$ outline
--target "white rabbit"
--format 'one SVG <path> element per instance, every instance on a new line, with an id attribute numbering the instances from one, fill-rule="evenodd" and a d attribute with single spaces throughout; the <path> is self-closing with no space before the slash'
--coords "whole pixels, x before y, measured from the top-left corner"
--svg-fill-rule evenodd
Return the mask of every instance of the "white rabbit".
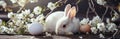
<path id="1" fill-rule="evenodd" d="M 45 21 L 46 23 L 46 24 L 45 28 L 47 32 L 56 32 L 57 35 L 60 31 L 62 33 L 63 32 L 67 33 L 68 32 L 76 32 L 79 28 L 79 19 L 77 19 L 75 18 L 76 12 L 76 7 L 75 6 L 71 8 L 71 6 L 72 5 L 68 4 L 65 9 L 65 11 L 60 11 L 54 12 L 47 17 Z M 64 27 L 64 25 L 65 25 L 65 26 Z"/>
<path id="2" fill-rule="evenodd" d="M 65 13 L 67 14 L 65 15 L 57 21 L 56 26 L 55 33 L 58 34 L 72 34 L 76 32 L 78 32 L 80 27 L 79 26 L 79 19 L 75 18 L 76 12 L 76 7 L 74 6 L 68 10 L 69 11 Z M 67 7 L 66 6 L 66 8 L 67 8 Z"/>

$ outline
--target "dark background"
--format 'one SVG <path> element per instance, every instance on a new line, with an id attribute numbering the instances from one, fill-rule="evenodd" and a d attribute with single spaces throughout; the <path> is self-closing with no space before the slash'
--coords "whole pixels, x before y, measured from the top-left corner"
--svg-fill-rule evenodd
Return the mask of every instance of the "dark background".
<path id="1" fill-rule="evenodd" d="M 67 4 L 71 4 L 72 6 L 78 6 L 78 11 L 76 17 L 79 18 L 80 20 L 86 17 L 87 8 L 88 8 L 88 0 L 81 0 L 80 3 L 78 5 L 75 5 L 76 2 L 79 0 L 69 0 L 66 2 L 66 4 L 64 4 L 63 5 L 57 8 L 53 11 L 54 12 L 54 11 L 63 11 L 65 7 L 65 5 L 67 5 Z M 31 12 L 35 6 L 38 6 L 38 5 L 43 7 L 46 7 L 47 6 L 48 2 L 55 2 L 59 0 L 39 0 L 39 2 L 36 3 L 28 3 L 28 4 L 27 3 L 25 7 L 26 9 L 31 9 Z M 101 17 L 102 17 L 105 11 L 105 7 L 104 6 L 99 5 L 96 2 L 93 3 L 95 4 L 95 8 L 98 15 Z M 7 18 L 7 14 L 8 12 L 5 12 L 3 10 L 0 10 L 0 17 L 1 19 L 6 20 L 6 21 L 10 19 Z M 89 11 L 89 15 L 88 15 L 91 20 L 93 18 L 93 16 L 97 16 L 94 14 L 94 12 L 92 12 L 91 10 Z M 109 9 L 106 15 L 105 15 L 104 20 L 107 18 L 111 18 L 111 16 L 110 16 L 110 11 L 112 11 Z M 11 7 L 13 9 L 13 12 L 17 12 L 18 11 L 19 7 Z M 13 5 L 11 3 L 10 0 L 4 0 L 5 2 L 7 2 L 7 5 Z M 47 10 L 44 14 L 46 15 L 47 14 L 50 12 L 50 10 Z M 112 6 L 116 7 L 117 5 L 115 5 L 116 4 L 115 2 L 112 2 L 113 5 Z M 119 18 L 116 22 L 120 22 Z M 94 0 L 95 1 L 95 0 Z M 115 3 L 115 4 L 114 3 Z M 118 12 L 119 13 L 119 12 Z M 118 24 L 119 24 L 119 23 Z"/>

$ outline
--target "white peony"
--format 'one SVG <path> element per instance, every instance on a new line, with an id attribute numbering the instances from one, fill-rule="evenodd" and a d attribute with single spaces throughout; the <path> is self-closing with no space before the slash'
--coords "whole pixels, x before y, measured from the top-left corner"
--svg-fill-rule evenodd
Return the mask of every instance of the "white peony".
<path id="1" fill-rule="evenodd" d="M 42 8 L 38 6 L 36 6 L 33 11 L 35 11 L 33 12 L 37 15 L 41 14 L 42 10 Z"/>
<path id="2" fill-rule="evenodd" d="M 18 0 L 9 0 L 13 3 L 17 3 Z"/>
<path id="3" fill-rule="evenodd" d="M 7 5 L 7 3 L 5 1 L 0 1 L 0 7 L 1 5 L 4 9 Z"/>
<path id="4" fill-rule="evenodd" d="M 91 32 L 94 32 L 92 33 L 97 34 L 98 29 L 95 27 L 91 27 Z"/>
<path id="5" fill-rule="evenodd" d="M 84 24 L 88 24 L 89 20 L 89 18 L 82 18 L 84 19 L 80 21 L 80 25 Z"/>
<path id="6" fill-rule="evenodd" d="M 54 10 L 56 7 L 56 5 L 54 4 L 55 3 L 49 2 L 47 6 L 50 10 Z"/>
<path id="7" fill-rule="evenodd" d="M 97 27 L 99 30 L 100 31 L 101 31 L 105 32 L 106 28 L 105 29 L 105 24 L 103 23 L 99 23 L 98 22 Z"/>
<path id="8" fill-rule="evenodd" d="M 104 0 L 97 0 L 97 2 L 96 0 L 97 4 L 101 5 L 105 5 L 106 3 L 106 1 Z"/>

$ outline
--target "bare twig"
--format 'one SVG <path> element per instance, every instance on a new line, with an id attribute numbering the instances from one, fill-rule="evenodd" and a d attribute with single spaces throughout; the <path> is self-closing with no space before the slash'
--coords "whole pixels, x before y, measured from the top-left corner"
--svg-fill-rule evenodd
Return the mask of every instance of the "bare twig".
<path id="1" fill-rule="evenodd" d="M 86 18 L 88 18 L 89 10 L 89 6 L 86 13 Z"/>
<path id="2" fill-rule="evenodd" d="M 96 11 L 95 12 L 94 4 L 92 0 L 90 0 L 88 1 L 89 7 L 98 17 L 98 15 Z"/>
<path id="3" fill-rule="evenodd" d="M 25 1 L 25 2 L 24 6 L 20 7 L 20 9 L 16 12 L 18 13 L 22 12 L 21 11 L 25 6 L 28 2 L 29 1 Z"/>
<path id="4" fill-rule="evenodd" d="M 77 4 L 81 1 L 79 0 L 75 3 Z"/>
<path id="5" fill-rule="evenodd" d="M 113 35 L 112 37 L 116 37 L 115 36 L 118 32 L 120 30 L 116 30 L 116 31 Z"/>
<path id="6" fill-rule="evenodd" d="M 104 20 L 104 16 L 105 16 L 109 8 L 110 7 L 106 7 L 106 9 L 102 17 L 102 22 Z"/>
<path id="7" fill-rule="evenodd" d="M 117 12 L 118 11 L 114 10 L 111 6 L 110 8 L 113 12 Z"/>
<path id="8" fill-rule="evenodd" d="M 93 8 L 94 8 L 94 5 L 93 0 L 90 0 L 91 3 Z"/>
<path id="9" fill-rule="evenodd" d="M 55 10 L 51 10 L 45 17 L 46 18 Z"/>
<path id="10" fill-rule="evenodd" d="M 24 6 L 20 8 L 17 12 L 17 13 L 21 13 L 20 12 L 24 7 Z"/>
<path id="11" fill-rule="evenodd" d="M 114 11 L 111 11 L 110 14 L 111 18 L 112 16 L 112 12 Z"/>

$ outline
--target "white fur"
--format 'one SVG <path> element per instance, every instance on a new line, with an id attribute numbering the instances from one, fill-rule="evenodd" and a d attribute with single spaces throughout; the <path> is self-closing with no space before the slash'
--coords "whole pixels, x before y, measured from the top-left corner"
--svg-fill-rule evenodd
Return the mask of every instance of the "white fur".
<path id="1" fill-rule="evenodd" d="M 79 30 L 79 19 L 75 18 L 73 20 L 67 19 L 64 17 L 59 20 L 58 21 L 56 25 L 56 32 L 55 30 L 56 34 L 68 34 L 71 33 L 69 34 L 73 33 L 71 34 L 78 32 Z M 64 28 L 61 26 L 65 24 L 68 23 L 66 26 L 68 27 Z"/>
<path id="2" fill-rule="evenodd" d="M 65 9 L 65 11 L 60 11 L 54 12 L 47 17 L 45 21 L 46 23 L 45 29 L 47 29 L 44 31 L 51 32 L 55 32 L 57 34 L 64 34 L 77 32 L 79 29 L 79 19 L 75 18 L 76 12 L 76 7 L 75 6 L 71 8 L 71 6 L 72 5 L 68 4 Z M 64 24 L 66 27 L 63 27 Z"/>
<path id="3" fill-rule="evenodd" d="M 62 11 L 59 11 L 55 12 L 51 14 L 47 17 L 45 21 L 46 23 L 45 29 L 46 27 L 45 31 L 50 32 L 55 32 L 56 23 L 60 18 L 64 16 L 64 12 Z"/>

